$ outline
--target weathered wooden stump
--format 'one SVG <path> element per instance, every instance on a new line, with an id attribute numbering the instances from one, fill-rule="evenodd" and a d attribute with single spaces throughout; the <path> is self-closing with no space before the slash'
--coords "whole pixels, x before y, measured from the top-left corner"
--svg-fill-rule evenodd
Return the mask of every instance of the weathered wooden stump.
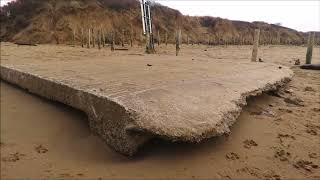
<path id="1" fill-rule="evenodd" d="M 308 45 L 306 57 L 306 64 L 311 64 L 312 62 L 313 47 L 314 45 L 315 32 L 312 33 L 311 31 L 309 34 L 308 41 Z"/>
<path id="2" fill-rule="evenodd" d="M 258 52 L 259 41 L 260 33 L 260 29 L 256 29 L 254 35 L 254 37 L 253 48 L 251 61 L 254 62 L 258 61 L 257 60 Z"/>

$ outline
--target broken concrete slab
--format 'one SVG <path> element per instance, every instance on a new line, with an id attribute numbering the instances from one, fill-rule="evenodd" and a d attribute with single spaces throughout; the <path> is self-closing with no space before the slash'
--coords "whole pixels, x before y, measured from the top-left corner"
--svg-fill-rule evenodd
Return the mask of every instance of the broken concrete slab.
<path id="1" fill-rule="evenodd" d="M 274 64 L 227 60 L 217 60 L 199 57 L 194 62 L 191 57 L 162 55 L 132 56 L 124 54 L 107 55 L 103 57 L 93 56 L 87 57 L 73 49 L 62 49 L 54 46 L 26 47 L 6 46 L 1 54 L 1 79 L 17 85 L 33 93 L 49 99 L 61 102 L 87 113 L 91 130 L 101 137 L 107 144 L 118 152 L 127 155 L 134 155 L 141 146 L 153 137 L 158 137 L 174 141 L 199 142 L 204 139 L 230 132 L 229 128 L 240 114 L 242 108 L 246 103 L 246 98 L 260 94 L 265 91 L 274 90 L 291 79 L 293 73 L 289 68 Z M 151 62 L 153 66 L 146 66 Z"/>

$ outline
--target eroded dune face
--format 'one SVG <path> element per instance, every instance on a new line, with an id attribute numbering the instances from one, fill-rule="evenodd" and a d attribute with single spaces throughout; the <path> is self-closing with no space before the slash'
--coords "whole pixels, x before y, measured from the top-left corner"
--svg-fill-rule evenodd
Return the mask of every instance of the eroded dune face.
<path id="1" fill-rule="evenodd" d="M 137 42 L 144 43 L 141 37 L 141 18 L 139 2 L 134 0 L 74 0 L 70 1 L 60 0 L 51 1 L 47 0 L 37 1 L 23 1 L 19 0 L 19 3 L 14 3 L 9 7 L 5 7 L 1 13 L 2 21 L 2 28 L 0 32 L 0 37 L 7 41 L 43 43 L 50 43 L 65 44 L 70 43 L 73 39 L 73 32 L 76 32 L 76 41 L 80 44 L 82 31 L 86 32 L 90 28 L 94 28 L 96 32 L 100 29 L 104 31 L 110 42 L 111 32 L 116 32 L 116 43 L 120 43 L 121 39 L 122 31 L 125 30 L 127 39 L 132 38 Z M 187 34 L 191 43 L 203 43 L 218 44 L 252 44 L 254 29 L 261 28 L 261 38 L 260 42 L 264 44 L 304 44 L 307 40 L 307 34 L 288 28 L 263 22 L 253 22 L 235 21 L 213 17 L 202 17 L 184 16 L 177 10 L 166 7 L 156 3 L 152 8 L 153 20 L 154 26 L 159 30 L 163 40 L 167 32 L 169 42 L 173 43 L 175 40 L 174 34 L 177 23 L 181 25 L 182 33 Z M 183 42 L 187 42 L 187 36 L 183 35 Z M 12 12 L 11 16 L 7 18 L 6 12 Z M 209 36 L 203 34 L 208 34 Z"/>
<path id="2" fill-rule="evenodd" d="M 293 74 L 289 68 L 271 63 L 255 63 L 243 61 L 226 60 L 222 61 L 206 57 L 198 57 L 196 61 L 188 60 L 189 56 L 173 56 L 169 55 L 159 56 L 152 55 L 142 56 L 133 56 L 129 54 L 87 57 L 79 55 L 79 48 L 65 48 L 52 46 L 26 47 L 20 47 L 9 45 L 4 48 L 5 60 L 1 64 L 1 78 L 28 90 L 33 93 L 68 105 L 85 112 L 88 116 L 91 129 L 103 139 L 107 144 L 118 152 L 127 155 L 133 155 L 137 152 L 138 148 L 151 138 L 158 137 L 173 141 L 199 142 L 208 138 L 230 132 L 229 128 L 240 114 L 242 108 L 246 103 L 246 98 L 260 94 L 265 91 L 273 90 L 289 81 Z M 62 58 L 55 57 L 56 53 L 63 54 Z M 151 61 L 153 66 L 147 66 Z M 27 53 L 28 57 L 22 58 Z"/>

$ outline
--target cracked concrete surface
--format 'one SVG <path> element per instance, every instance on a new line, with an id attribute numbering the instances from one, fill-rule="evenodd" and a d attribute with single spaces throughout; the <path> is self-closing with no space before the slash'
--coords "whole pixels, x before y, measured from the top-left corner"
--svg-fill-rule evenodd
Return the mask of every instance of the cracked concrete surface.
<path id="1" fill-rule="evenodd" d="M 100 52 L 93 50 L 47 45 L 34 47 L 18 46 L 10 44 L 3 44 L 1 50 L 1 79 L 17 85 L 31 92 L 40 96 L 66 104 L 87 113 L 91 130 L 101 137 L 107 144 L 118 152 L 127 155 L 134 155 L 140 146 L 155 136 L 173 141 L 199 142 L 204 139 L 230 132 L 229 128 L 240 114 L 242 108 L 246 103 L 246 98 L 258 95 L 265 91 L 273 90 L 290 80 L 293 74 L 289 68 L 271 63 L 252 63 L 249 59 L 245 61 L 227 60 L 216 60 L 215 58 L 165 55 L 135 55 L 124 52 L 111 54 L 107 49 Z"/>

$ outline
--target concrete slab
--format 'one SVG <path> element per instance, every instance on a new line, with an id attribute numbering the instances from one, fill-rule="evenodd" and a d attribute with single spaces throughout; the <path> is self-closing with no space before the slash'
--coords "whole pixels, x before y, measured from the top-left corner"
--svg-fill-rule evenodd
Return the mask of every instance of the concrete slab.
<path id="1" fill-rule="evenodd" d="M 49 99 L 64 103 L 87 113 L 91 129 L 116 151 L 126 155 L 134 155 L 140 146 L 155 136 L 173 141 L 201 142 L 201 140 L 230 132 L 229 128 L 240 114 L 242 108 L 246 103 L 246 98 L 260 94 L 265 91 L 274 90 L 291 79 L 293 73 L 289 68 L 271 63 L 253 63 L 249 61 L 219 60 L 202 57 L 193 59 L 189 56 L 151 55 L 146 55 L 125 53 L 121 54 L 110 54 L 107 50 L 103 53 L 98 55 L 92 50 L 54 46 L 20 47 L 9 44 L 1 45 L 1 79 L 17 85 L 33 93 Z"/>

